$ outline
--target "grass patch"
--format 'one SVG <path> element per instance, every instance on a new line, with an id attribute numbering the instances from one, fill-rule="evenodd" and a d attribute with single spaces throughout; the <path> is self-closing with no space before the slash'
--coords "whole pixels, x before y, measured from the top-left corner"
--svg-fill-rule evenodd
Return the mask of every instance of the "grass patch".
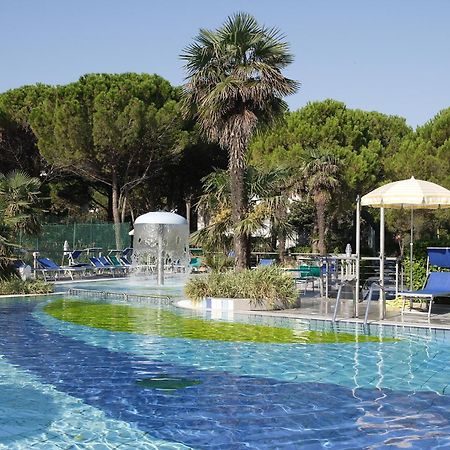
<path id="1" fill-rule="evenodd" d="M 48 314 L 57 319 L 81 325 L 113 331 L 117 331 L 174 338 L 213 340 L 216 341 L 274 343 L 301 343 L 308 344 L 395 341 L 396 339 L 345 333 L 310 331 L 297 331 L 286 328 L 247 324 L 213 321 L 196 318 L 184 317 L 169 311 L 150 308 L 135 307 L 127 305 L 122 305 L 99 303 L 84 301 L 59 299 L 45 306 L 44 311 Z"/>

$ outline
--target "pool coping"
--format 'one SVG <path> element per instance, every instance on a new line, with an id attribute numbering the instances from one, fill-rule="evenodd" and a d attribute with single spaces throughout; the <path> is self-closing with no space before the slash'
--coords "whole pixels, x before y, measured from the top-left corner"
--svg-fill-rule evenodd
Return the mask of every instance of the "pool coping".
<path id="1" fill-rule="evenodd" d="M 103 278 L 87 279 L 82 279 L 70 280 L 72 279 L 58 281 L 54 281 L 53 284 L 58 286 L 62 285 L 71 284 L 81 283 L 79 284 L 88 283 L 100 282 L 111 281 L 120 281 L 124 279 L 125 278 L 101 277 Z"/>
<path id="2" fill-rule="evenodd" d="M 253 315 L 269 317 L 294 319 L 301 320 L 319 322 L 327 322 L 339 324 L 358 324 L 364 326 L 364 320 L 359 318 L 353 318 L 337 319 L 333 322 L 332 318 L 325 316 L 313 316 L 305 314 L 279 313 L 281 312 L 274 313 L 270 311 L 241 311 L 233 313 L 239 315 Z M 413 328 L 433 330 L 443 330 L 450 331 L 450 325 L 432 324 L 423 324 L 410 322 L 406 321 L 398 322 L 390 320 L 375 320 L 366 322 L 366 326 L 384 326 L 406 328 Z"/>
<path id="3" fill-rule="evenodd" d="M 450 325 L 432 324 L 424 323 L 424 324 L 405 321 L 399 322 L 388 320 L 372 320 L 364 324 L 364 320 L 360 318 L 344 318 L 333 320 L 331 317 L 322 315 L 316 315 L 287 313 L 283 313 L 282 310 L 273 311 L 251 310 L 235 310 L 231 312 L 236 315 L 250 315 L 268 317 L 293 319 L 306 321 L 323 322 L 360 325 L 365 326 L 385 326 L 394 327 L 427 329 L 446 330 L 450 331 Z M 211 310 L 198 307 L 191 307 L 181 300 L 173 304 L 173 306 L 183 309 L 198 311 L 211 311 Z"/>
<path id="4" fill-rule="evenodd" d="M 46 293 L 26 294 L 12 294 L 0 295 L 0 299 L 4 298 L 21 297 L 39 297 L 43 296 L 62 295 L 66 293 L 64 292 L 52 292 L 50 293 Z"/>

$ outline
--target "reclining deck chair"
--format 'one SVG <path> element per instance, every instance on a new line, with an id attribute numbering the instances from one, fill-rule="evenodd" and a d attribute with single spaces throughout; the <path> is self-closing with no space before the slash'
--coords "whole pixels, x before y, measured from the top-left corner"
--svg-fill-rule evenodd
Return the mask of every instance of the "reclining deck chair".
<path id="1" fill-rule="evenodd" d="M 276 260 L 271 258 L 263 258 L 259 260 L 258 267 L 271 266 L 275 264 L 276 262 Z"/>
<path id="2" fill-rule="evenodd" d="M 98 274 L 102 274 L 106 271 L 109 271 L 114 277 L 116 272 L 116 267 L 109 263 L 105 265 L 101 260 L 99 257 L 90 257 L 89 259 L 94 267 Z"/>
<path id="3" fill-rule="evenodd" d="M 118 257 L 114 255 L 111 255 L 106 258 L 111 262 L 111 264 L 119 270 L 126 272 L 130 269 L 131 265 L 127 264 Z M 100 260 L 101 261 L 102 261 L 101 257 Z"/>
<path id="4" fill-rule="evenodd" d="M 132 263 L 127 257 L 123 256 L 119 258 L 119 261 L 126 267 L 131 268 L 132 264 Z"/>
<path id="5" fill-rule="evenodd" d="M 119 263 L 120 264 L 116 265 L 110 261 L 107 257 L 103 256 L 99 256 L 97 259 L 102 263 L 104 267 L 109 268 L 110 268 L 117 271 L 117 272 L 124 273 L 127 269 L 127 268 Z"/>
<path id="6" fill-rule="evenodd" d="M 129 247 L 128 247 L 123 250 L 122 251 L 120 257 L 128 259 L 132 255 L 133 251 L 133 248 Z"/>
<path id="7" fill-rule="evenodd" d="M 72 267 L 78 267 L 91 268 L 91 265 L 85 262 L 81 262 L 79 259 L 85 250 L 74 250 L 70 252 L 69 252 L 68 256 L 69 266 Z"/>
<path id="8" fill-rule="evenodd" d="M 450 272 L 430 272 L 423 289 L 413 291 L 399 292 L 398 295 L 403 299 L 401 315 L 404 314 L 406 298 L 412 299 L 411 301 L 415 298 L 429 302 L 428 313 L 428 321 L 430 321 L 431 313 L 433 302 L 436 297 L 450 297 Z M 410 305 L 410 310 L 412 309 L 412 305 Z"/>
<path id="9" fill-rule="evenodd" d="M 37 258 L 37 262 L 39 266 L 34 271 L 42 273 L 45 281 L 47 281 L 47 276 L 53 273 L 56 281 L 58 275 L 62 274 L 67 275 L 73 280 L 74 278 L 74 273 L 85 273 L 86 269 L 85 267 L 60 266 L 52 260 L 48 258 Z"/>

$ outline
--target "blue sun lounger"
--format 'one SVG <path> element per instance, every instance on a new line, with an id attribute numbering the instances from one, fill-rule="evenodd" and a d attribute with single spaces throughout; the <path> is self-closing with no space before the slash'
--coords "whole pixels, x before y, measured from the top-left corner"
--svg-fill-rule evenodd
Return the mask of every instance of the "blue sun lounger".
<path id="1" fill-rule="evenodd" d="M 86 268 L 79 267 L 61 266 L 57 264 L 52 260 L 48 258 L 37 258 L 38 268 L 34 269 L 37 272 L 41 272 L 43 275 L 45 281 L 47 281 L 47 275 L 53 274 L 56 280 L 59 274 L 69 275 L 72 280 L 74 279 L 74 273 L 80 273 L 85 274 Z"/>
<path id="2" fill-rule="evenodd" d="M 428 321 L 430 321 L 432 305 L 435 297 L 450 297 L 450 272 L 430 272 L 422 290 L 399 292 L 398 295 L 403 299 L 401 315 L 405 314 L 404 313 L 406 298 L 412 299 L 416 298 L 425 301 L 429 301 L 428 316 Z"/>
<path id="3" fill-rule="evenodd" d="M 262 258 L 261 260 L 260 258 L 258 265 L 259 267 L 266 266 L 271 266 L 275 264 L 276 262 L 276 260 L 274 259 L 266 258 Z"/>
<path id="4" fill-rule="evenodd" d="M 83 254 L 84 250 L 74 250 L 70 252 L 69 253 L 68 258 L 70 267 L 81 267 L 88 268 L 93 267 L 89 264 L 84 262 L 80 262 L 78 258 Z"/>
<path id="5" fill-rule="evenodd" d="M 110 264 L 108 265 L 103 264 L 99 258 L 97 257 L 90 257 L 89 259 L 99 275 L 107 271 L 108 271 L 113 274 L 114 277 L 116 269 L 116 268 Z"/>
<path id="6" fill-rule="evenodd" d="M 125 266 L 121 265 L 116 265 L 111 262 L 107 257 L 103 256 L 99 256 L 98 259 L 104 267 L 108 268 L 124 273 L 127 269 Z"/>
<path id="7" fill-rule="evenodd" d="M 450 247 L 428 247 L 427 250 L 428 255 L 427 264 L 427 274 L 429 271 L 430 266 L 434 266 L 442 268 L 450 269 Z"/>

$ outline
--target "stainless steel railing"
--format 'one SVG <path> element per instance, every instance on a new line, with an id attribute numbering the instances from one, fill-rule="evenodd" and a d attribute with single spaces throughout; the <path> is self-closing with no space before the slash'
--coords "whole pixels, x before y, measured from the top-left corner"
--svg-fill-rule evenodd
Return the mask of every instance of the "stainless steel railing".
<path id="1" fill-rule="evenodd" d="M 363 325 L 367 325 L 370 306 L 372 299 L 373 295 L 374 287 L 378 287 L 380 291 L 380 296 L 379 300 L 380 304 L 380 308 L 384 307 L 381 300 L 381 292 L 385 293 L 385 287 L 383 286 L 378 282 L 373 282 L 370 287 L 367 299 L 367 301 L 366 308 Z M 385 313 L 384 311 L 380 311 L 380 319 L 384 317 Z"/>
<path id="2" fill-rule="evenodd" d="M 355 287 L 354 288 L 351 282 L 355 280 L 347 280 L 342 282 L 339 285 L 337 294 L 336 299 L 335 306 L 332 319 L 333 324 L 336 320 L 337 315 L 340 305 L 342 296 L 343 288 L 348 285 L 351 285 L 353 290 Z M 353 302 L 355 302 L 355 297 L 353 294 Z M 354 305 L 354 309 L 355 311 L 355 307 Z"/>
<path id="3" fill-rule="evenodd" d="M 143 295 L 139 294 L 119 293 L 115 292 L 102 291 L 83 289 L 75 288 L 71 288 L 67 291 L 67 295 L 74 297 L 86 298 L 91 299 L 108 300 L 128 302 L 141 302 L 159 305 L 171 305 L 175 299 L 167 295 L 147 294 Z"/>

